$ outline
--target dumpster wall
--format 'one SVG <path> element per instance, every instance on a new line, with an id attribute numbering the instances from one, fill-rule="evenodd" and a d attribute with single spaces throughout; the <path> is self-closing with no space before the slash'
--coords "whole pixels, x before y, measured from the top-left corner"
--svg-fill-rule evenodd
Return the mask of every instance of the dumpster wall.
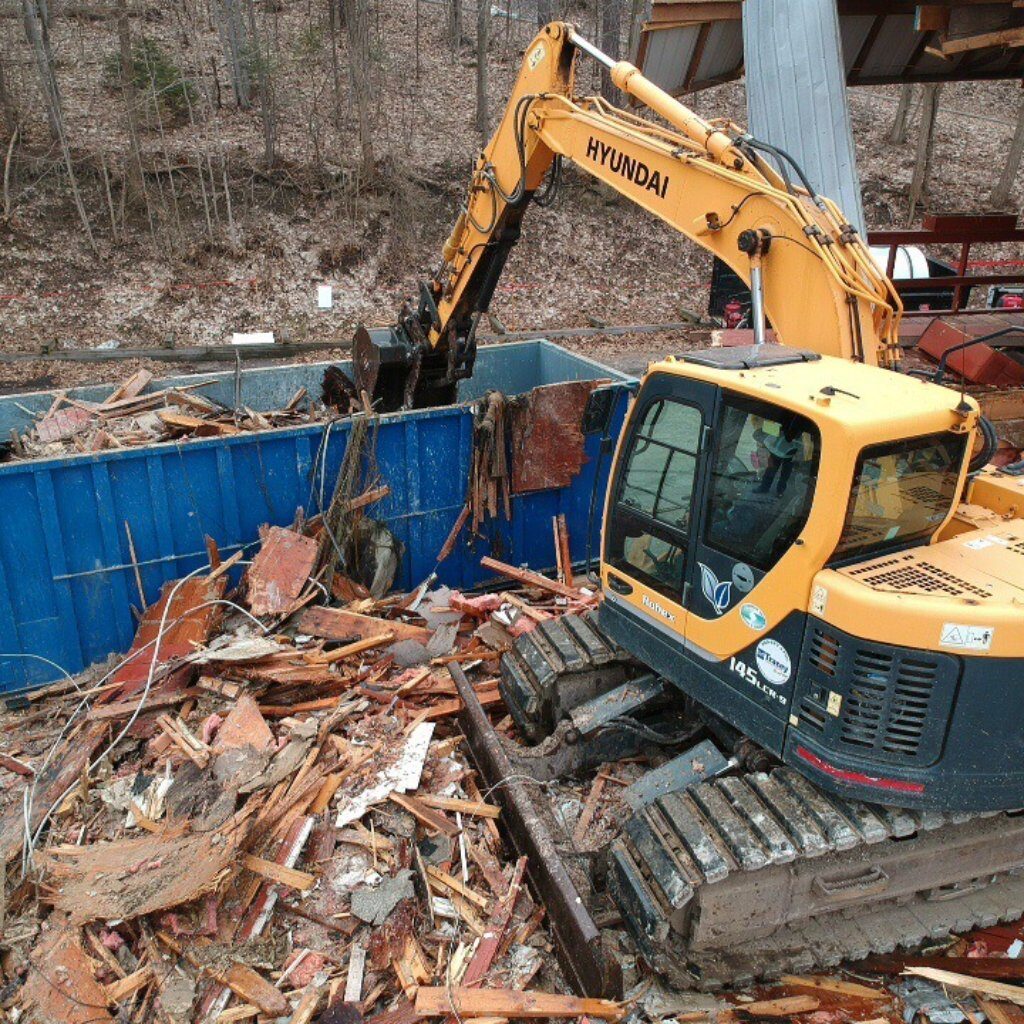
<path id="1" fill-rule="evenodd" d="M 329 500 L 351 429 L 350 420 L 232 436 L 0 465 L 0 692 L 58 678 L 61 672 L 45 661 L 9 655 L 38 655 L 73 673 L 130 645 L 136 629 L 130 606 L 140 604 L 125 524 L 131 528 L 147 602 L 154 601 L 164 581 L 179 577 L 205 562 L 204 535 L 213 537 L 225 555 L 256 542 L 261 524 L 287 525 L 301 506 L 312 516 Z M 392 491 L 373 511 L 407 547 L 395 586 L 410 588 L 423 580 L 435 569 L 435 558 L 464 504 L 472 441 L 472 401 L 494 387 L 512 396 L 543 384 L 606 378 L 626 382 L 624 375 L 542 341 L 481 348 L 474 378 L 463 385 L 461 405 L 381 417 L 375 444 L 380 480 Z M 486 554 L 539 569 L 553 564 L 550 516 L 565 513 L 575 560 L 584 557 L 599 438 L 587 438 L 588 462 L 569 487 L 515 496 L 512 523 L 492 524 L 489 538 L 472 549 L 462 542 L 439 569 L 440 582 L 463 589 L 484 579 L 478 558 Z M 301 385 L 317 396 L 325 363 L 241 371 L 241 402 L 257 410 L 281 407 Z M 42 411 L 50 407 L 52 392 L 0 398 L 0 431 L 26 427 L 31 418 L 17 406 Z M 215 379 L 215 385 L 200 392 L 230 404 L 234 402 L 234 372 L 173 378 L 175 384 Z M 69 392 L 86 400 L 102 400 L 111 386 Z M 598 511 L 603 507 L 608 458 L 600 466 Z M 595 552 L 600 521 L 597 514 L 591 536 Z M 152 389 L 167 386 L 170 379 L 153 383 Z"/>

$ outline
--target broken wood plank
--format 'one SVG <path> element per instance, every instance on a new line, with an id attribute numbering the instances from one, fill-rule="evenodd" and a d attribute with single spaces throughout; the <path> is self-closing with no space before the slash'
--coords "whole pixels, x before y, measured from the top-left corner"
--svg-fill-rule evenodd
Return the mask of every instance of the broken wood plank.
<path id="1" fill-rule="evenodd" d="M 594 780 L 573 833 L 573 840 L 578 845 L 582 845 L 598 807 L 606 782 L 606 775 L 598 774 Z"/>
<path id="2" fill-rule="evenodd" d="M 235 963 L 221 971 L 203 963 L 186 948 L 165 932 L 157 932 L 157 939 L 188 962 L 192 967 L 230 989 L 240 999 L 257 1007 L 259 1011 L 273 1017 L 279 1017 L 289 1012 L 289 1005 L 284 995 L 252 968 L 242 963 Z"/>
<path id="3" fill-rule="evenodd" d="M 375 636 L 371 636 L 342 646 L 332 651 L 306 659 L 319 664 L 332 664 L 343 659 L 378 647 L 386 646 L 396 640 L 394 632 L 388 631 Z"/>
<path id="4" fill-rule="evenodd" d="M 113 1019 L 106 1008 L 108 1002 L 105 989 L 95 980 L 92 961 L 83 949 L 77 930 L 63 923 L 44 935 L 32 952 L 22 994 L 22 1004 L 33 1008 L 27 1018 L 39 1024 L 113 1024 Z"/>
<path id="5" fill-rule="evenodd" d="M 5 753 L 0 753 L 0 766 L 16 774 L 29 778 L 34 777 L 35 773 L 33 768 L 29 765 Z"/>
<path id="6" fill-rule="evenodd" d="M 153 981 L 154 973 L 152 966 L 146 965 L 127 976 L 104 986 L 106 997 L 111 1004 L 117 1004 Z"/>
<path id="7" fill-rule="evenodd" d="M 577 588 L 559 582 L 527 569 L 518 568 L 488 556 L 483 556 L 480 561 L 481 567 L 488 569 L 523 585 L 537 588 L 574 601 L 581 601 L 586 599 Z"/>
<path id="8" fill-rule="evenodd" d="M 872 1000 L 887 1000 L 892 998 L 889 992 L 857 983 L 849 982 L 826 976 L 805 976 L 783 975 L 780 979 L 781 984 L 795 987 L 808 988 L 819 991 L 851 997 Z"/>
<path id="9" fill-rule="evenodd" d="M 456 824 L 437 811 L 425 805 L 414 797 L 394 792 L 388 796 L 391 801 L 411 814 L 422 824 L 433 832 L 441 832 L 450 836 L 456 836 L 460 830 Z"/>
<path id="10" fill-rule="evenodd" d="M 426 793 L 416 795 L 416 799 L 421 803 L 436 809 L 459 812 L 465 815 L 498 819 L 502 809 L 497 805 L 478 801 L 444 797 Z"/>
<path id="11" fill-rule="evenodd" d="M 589 1016 L 616 1023 L 625 1017 L 626 1009 L 623 1004 L 609 1000 L 551 993 L 505 989 L 486 989 L 438 986 L 434 987 L 422 986 L 416 991 L 415 1012 L 424 1016 L 446 1016 L 453 1013 L 461 1017 L 501 1016 L 510 1018 L 533 1019 L 549 1017 L 559 1018 Z"/>
<path id="12" fill-rule="evenodd" d="M 572 562 L 568 529 L 564 513 L 560 513 L 552 518 L 556 560 L 557 574 L 559 581 L 571 587 L 574 582 L 573 577 Z"/>
<path id="13" fill-rule="evenodd" d="M 314 567 L 318 552 L 318 544 L 314 539 L 281 527 L 273 526 L 265 533 L 262 545 L 246 575 L 249 602 L 252 613 L 257 616 L 278 615 L 287 612 L 299 597 Z"/>
<path id="14" fill-rule="evenodd" d="M 388 620 L 337 608 L 315 607 L 306 610 L 300 617 L 297 628 L 299 632 L 333 641 L 351 641 L 380 636 L 389 632 L 393 634 L 396 640 L 414 640 L 427 644 L 433 635 L 431 630 L 405 623 L 399 620 Z"/>
<path id="15" fill-rule="evenodd" d="M 960 973 L 928 967 L 910 967 L 904 973 L 908 975 L 922 977 L 940 984 L 963 989 L 995 1000 L 1013 1003 L 1024 1007 L 1024 988 L 999 982 L 973 977 Z"/>
<path id="16" fill-rule="evenodd" d="M 791 996 L 757 1001 L 749 1003 L 739 1004 L 735 1007 L 736 1010 L 754 1017 L 789 1017 L 795 1014 L 816 1011 L 820 1006 L 820 1000 L 812 996 L 806 995 Z"/>
<path id="17" fill-rule="evenodd" d="M 425 719 L 429 721 L 452 716 L 461 712 L 464 706 L 461 700 L 457 698 L 453 700 L 436 704 L 426 710 Z M 478 692 L 478 698 L 481 705 L 486 708 L 503 703 L 503 699 L 497 690 Z"/>
<path id="18" fill-rule="evenodd" d="M 474 891 L 458 879 L 431 865 L 426 865 L 426 872 L 431 882 L 456 894 L 484 911 L 489 911 L 490 901 Z"/>
<path id="19" fill-rule="evenodd" d="M 290 867 L 250 854 L 245 854 L 242 861 L 244 866 L 249 870 L 271 881 L 286 885 L 299 891 L 308 891 L 316 884 L 316 876 L 306 872 Z"/>
<path id="20" fill-rule="evenodd" d="M 100 409 L 125 399 L 133 399 L 142 393 L 154 380 L 154 375 L 146 369 L 140 369 L 124 381 L 100 404 Z"/>

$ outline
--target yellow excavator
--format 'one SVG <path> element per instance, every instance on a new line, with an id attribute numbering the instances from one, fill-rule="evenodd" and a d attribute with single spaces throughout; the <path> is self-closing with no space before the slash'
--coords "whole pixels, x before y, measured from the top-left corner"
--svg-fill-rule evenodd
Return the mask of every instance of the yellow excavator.
<path id="1" fill-rule="evenodd" d="M 659 765 L 626 791 L 631 816 L 600 858 L 560 837 L 556 845 L 593 901 L 611 899 L 645 958 L 677 984 L 709 987 L 819 967 L 1024 914 L 1024 745 L 1024 481 L 985 469 L 994 439 L 970 396 L 899 371 L 899 297 L 855 231 L 785 153 L 725 122 L 707 122 L 644 78 L 633 65 L 609 59 L 564 23 L 553 23 L 532 41 L 501 124 L 476 163 L 467 200 L 433 278 L 390 328 L 359 329 L 353 346 L 358 382 L 384 410 L 449 402 L 473 366 L 476 333 L 529 203 L 551 201 L 566 157 L 725 261 L 751 287 L 754 345 L 708 349 L 654 362 L 645 373 L 618 439 L 603 516 L 600 611 L 550 622 L 519 639 L 502 663 L 502 695 L 530 750 L 514 753 L 516 770 L 544 782 L 628 754 L 645 753 Z M 655 116 L 646 118 L 574 91 L 574 67 L 581 54 L 603 63 L 616 86 Z M 589 428 L 608 431 L 609 393 L 597 390 L 585 416 Z M 782 344 L 765 344 L 766 320 Z"/>

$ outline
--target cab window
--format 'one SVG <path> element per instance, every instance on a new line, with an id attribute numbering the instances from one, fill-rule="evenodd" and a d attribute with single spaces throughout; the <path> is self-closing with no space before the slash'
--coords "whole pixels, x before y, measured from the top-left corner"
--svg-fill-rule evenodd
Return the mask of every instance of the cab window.
<path id="1" fill-rule="evenodd" d="M 620 475 L 609 532 L 606 560 L 614 567 L 676 601 L 680 599 L 702 420 L 701 412 L 695 407 L 667 399 L 653 401 L 644 411 Z"/>
<path id="2" fill-rule="evenodd" d="M 877 445 L 864 449 L 859 457 L 843 530 L 834 558 L 871 556 L 930 537 L 946 518 L 957 495 L 957 486 L 966 451 L 966 437 L 962 435 L 938 434 Z"/>
<path id="3" fill-rule="evenodd" d="M 797 538 L 809 514 L 818 467 L 820 436 L 816 426 L 804 416 L 744 396 L 724 395 L 716 438 L 707 516 L 706 544 L 766 572 L 773 566 Z"/>

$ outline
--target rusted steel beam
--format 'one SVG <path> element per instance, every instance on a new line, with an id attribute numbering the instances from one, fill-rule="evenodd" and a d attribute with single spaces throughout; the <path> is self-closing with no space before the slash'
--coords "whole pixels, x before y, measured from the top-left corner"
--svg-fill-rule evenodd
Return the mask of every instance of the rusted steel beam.
<path id="1" fill-rule="evenodd" d="M 549 830 L 535 808 L 538 792 L 528 788 L 517 774 L 471 685 L 459 665 L 452 663 L 449 668 L 464 707 L 458 718 L 459 725 L 468 742 L 472 756 L 485 781 L 487 789 L 494 787 L 488 798 L 500 802 L 503 811 L 500 821 L 517 854 L 527 857 L 527 873 L 532 889 L 547 911 L 560 963 L 574 989 L 581 995 L 617 999 L 622 997 L 622 968 L 603 948 L 600 932 L 570 876 Z"/>

